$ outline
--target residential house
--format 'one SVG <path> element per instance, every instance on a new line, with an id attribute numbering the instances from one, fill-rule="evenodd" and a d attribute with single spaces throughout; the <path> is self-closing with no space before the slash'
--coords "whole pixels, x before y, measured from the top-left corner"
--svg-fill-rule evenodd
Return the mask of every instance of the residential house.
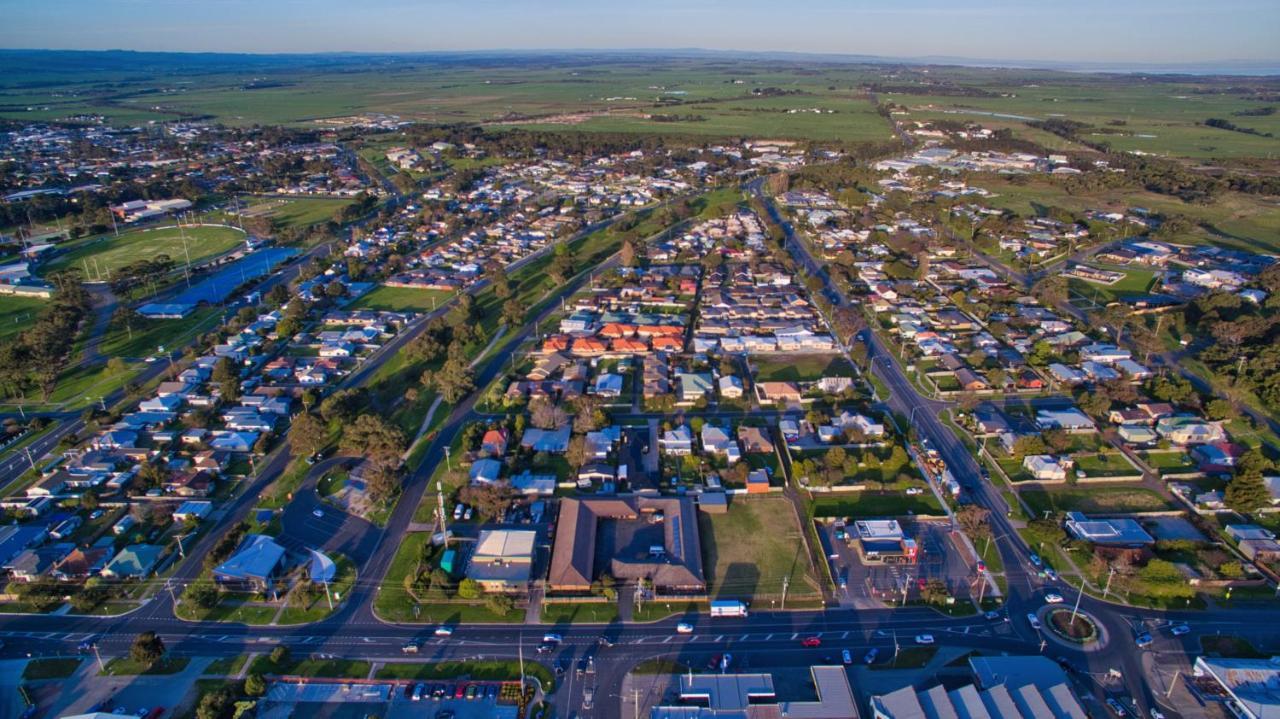
<path id="1" fill-rule="evenodd" d="M 665 431 L 659 439 L 660 450 L 666 454 L 681 456 L 692 454 L 692 448 L 693 436 L 688 426 L 681 425 L 671 430 Z"/>

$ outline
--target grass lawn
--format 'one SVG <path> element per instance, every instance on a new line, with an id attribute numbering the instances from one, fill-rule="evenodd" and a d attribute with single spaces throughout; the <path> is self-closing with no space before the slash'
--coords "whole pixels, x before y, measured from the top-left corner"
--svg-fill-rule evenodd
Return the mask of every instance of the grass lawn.
<path id="1" fill-rule="evenodd" d="M 922 494 L 911 496 L 901 492 L 886 492 L 865 491 L 853 493 L 842 493 L 837 496 L 814 498 L 813 503 L 815 517 L 831 517 L 840 516 L 858 519 L 878 517 L 897 517 L 912 514 L 927 514 L 942 515 L 943 511 L 932 492 L 926 491 Z"/>
<path id="2" fill-rule="evenodd" d="M 782 499 L 745 500 L 736 497 L 725 514 L 698 514 L 704 563 L 710 595 L 715 598 L 747 598 L 757 595 L 781 594 L 784 577 L 789 577 L 789 596 L 802 596 L 816 591 L 817 583 L 812 573 L 796 519 L 789 503 Z"/>
<path id="3" fill-rule="evenodd" d="M 1125 273 L 1125 277 L 1112 284 L 1099 283 L 1072 277 L 1068 282 L 1072 290 L 1086 297 L 1103 304 L 1129 297 L 1148 294 L 1155 283 L 1155 274 L 1152 270 L 1133 269 L 1108 265 L 1099 267 L 1095 266 L 1093 268 Z"/>
<path id="4" fill-rule="evenodd" d="M 0 340 L 4 340 L 19 333 L 33 325 L 40 315 L 49 304 L 50 300 L 35 298 L 0 295 Z"/>
<path id="5" fill-rule="evenodd" d="M 127 657 L 118 657 L 108 661 L 103 671 L 99 672 L 99 676 L 139 675 L 169 675 L 178 673 L 184 670 L 190 662 L 190 658 L 184 657 L 165 658 L 155 664 L 150 666 L 136 662 Z"/>
<path id="6" fill-rule="evenodd" d="M 255 202 L 243 211 L 245 216 L 267 216 L 276 226 L 295 227 L 304 227 L 332 220 L 336 212 L 350 204 L 350 200 L 323 198 L 299 198 L 297 199 L 269 199 L 259 202 Z"/>
<path id="7" fill-rule="evenodd" d="M 216 659 L 208 665 L 203 673 L 208 676 L 220 676 L 237 675 L 248 659 L 247 653 L 230 657 L 223 657 Z"/>
<path id="8" fill-rule="evenodd" d="M 30 660 L 23 670 L 22 677 L 24 681 L 29 681 L 67 678 L 73 674 L 81 663 L 81 658 L 45 658 Z"/>
<path id="9" fill-rule="evenodd" d="M 86 271 L 88 279 L 106 278 L 116 269 L 141 259 L 153 259 L 161 255 L 168 255 L 178 266 L 186 263 L 188 255 L 192 264 L 230 251 L 242 243 L 247 235 L 239 229 L 221 226 L 199 226 L 179 228 L 172 226 L 162 228 L 129 230 L 121 233 L 118 237 L 110 234 L 59 245 L 58 254 L 42 267 L 43 275 L 72 266 Z"/>
<path id="10" fill-rule="evenodd" d="M 282 675 L 312 677 L 343 678 L 363 678 L 368 676 L 371 666 L 368 661 L 343 659 L 319 659 L 286 657 L 281 663 L 273 662 L 268 654 L 256 657 L 250 667 L 249 672 L 264 675 Z"/>
<path id="11" fill-rule="evenodd" d="M 634 622 L 646 622 L 657 621 L 675 615 L 692 616 L 709 612 L 709 602 L 662 602 L 647 602 L 641 607 L 634 610 L 632 618 Z"/>
<path id="12" fill-rule="evenodd" d="M 910 646 L 901 649 L 895 659 L 891 652 L 883 654 L 887 661 L 878 661 L 870 666 L 871 670 L 905 669 L 918 669 L 924 667 L 937 654 L 938 646 Z"/>
<path id="13" fill-rule="evenodd" d="M 544 601 L 541 611 L 541 622 L 548 624 L 599 623 L 611 623 L 618 617 L 617 602 L 583 603 L 557 603 Z"/>
<path id="14" fill-rule="evenodd" d="M 1077 469 L 1083 471 L 1087 477 L 1107 477 L 1137 475 L 1141 475 L 1141 470 L 1136 467 L 1120 452 L 1103 452 L 1078 454 L 1073 456 Z"/>
<path id="15" fill-rule="evenodd" d="M 369 309 L 374 310 L 427 312 L 441 305 L 457 293 L 452 291 L 414 288 L 379 286 L 360 297 L 347 308 L 352 309 Z"/>
<path id="16" fill-rule="evenodd" d="M 379 679 L 419 680 L 450 679 L 466 679 L 480 681 L 520 681 L 520 662 L 512 660 L 476 660 L 472 661 L 449 661 L 433 663 L 387 663 L 378 668 L 375 677 Z M 526 657 L 524 665 L 525 674 L 539 679 L 546 691 L 551 691 L 554 685 L 554 677 L 547 667 Z"/>
<path id="17" fill-rule="evenodd" d="M 329 604 L 322 589 L 312 600 L 309 605 L 303 606 L 295 593 L 289 596 L 287 605 L 278 618 L 278 623 L 284 625 L 299 624 L 317 621 L 331 615 Z M 334 610 L 341 605 L 341 597 L 346 597 L 355 583 L 357 574 L 354 564 L 344 555 L 330 555 L 335 559 L 336 565 L 335 580 L 329 584 L 329 592 L 333 595 Z"/>
<path id="18" fill-rule="evenodd" d="M 199 307 L 184 319 L 147 319 L 136 316 L 131 323 L 131 328 L 113 326 L 103 337 L 99 350 L 104 357 L 119 357 L 139 359 L 157 353 L 161 345 L 169 352 L 191 342 L 200 334 L 215 328 L 222 313 L 220 307 Z"/>
<path id="19" fill-rule="evenodd" d="M 1172 505 L 1157 493 L 1142 487 L 1065 487 L 1050 489 L 1026 489 L 1021 491 L 1021 497 L 1038 516 L 1042 516 L 1045 511 L 1060 512 L 1078 511 L 1087 513 L 1106 512 L 1124 513 L 1128 512 L 1161 511 L 1170 509 Z"/>
<path id="20" fill-rule="evenodd" d="M 1200 641 L 1203 651 L 1207 654 L 1230 658 L 1265 658 L 1267 655 L 1257 650 L 1252 643 L 1242 637 L 1231 635 L 1216 635 L 1212 636 L 1202 636 Z"/>
<path id="21" fill-rule="evenodd" d="M 403 537 L 388 569 L 374 601 L 374 611 L 382 620 L 401 622 L 414 621 L 413 606 L 413 599 L 404 588 L 405 579 L 416 569 L 424 547 L 430 538 L 428 533 L 411 533 Z"/>
<path id="22" fill-rule="evenodd" d="M 753 359 L 751 363 L 755 369 L 755 381 L 815 381 L 825 376 L 853 376 L 853 369 L 849 362 L 838 354 L 822 355 L 804 355 L 772 355 L 765 359 Z"/>
<path id="23" fill-rule="evenodd" d="M 1138 456 L 1148 465 L 1162 474 L 1190 473 L 1198 471 L 1198 464 L 1183 450 L 1158 451 L 1139 451 Z"/>

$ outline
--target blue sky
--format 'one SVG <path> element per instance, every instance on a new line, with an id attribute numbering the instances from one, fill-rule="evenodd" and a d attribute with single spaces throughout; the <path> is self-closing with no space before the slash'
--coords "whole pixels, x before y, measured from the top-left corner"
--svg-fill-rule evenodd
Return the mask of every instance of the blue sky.
<path id="1" fill-rule="evenodd" d="M 866 54 L 899 57 L 935 55 L 1011 60 L 1182 63 L 1222 60 L 1280 60 L 1280 2 L 1273 0 L 1005 0 L 981 3 L 953 0 L 539 0 L 0 0 L 0 47 L 254 52 L 411 51 L 571 48 L 694 48 Z"/>

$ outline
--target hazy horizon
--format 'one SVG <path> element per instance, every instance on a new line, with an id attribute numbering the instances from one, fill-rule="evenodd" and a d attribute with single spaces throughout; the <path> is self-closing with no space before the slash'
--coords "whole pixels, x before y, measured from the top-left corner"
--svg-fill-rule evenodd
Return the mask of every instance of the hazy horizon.
<path id="1" fill-rule="evenodd" d="M 271 54 L 573 51 L 715 51 L 873 56 L 904 60 L 936 58 L 992 63 L 1098 66 L 1272 64 L 1280 62 L 1280 3 L 1251 0 L 1225 0 L 1215 6 L 1183 0 L 1080 1 L 1066 15 L 1059 6 L 1002 1 L 961 5 L 940 0 L 909 0 L 892 8 L 863 0 L 797 0 L 784 8 L 758 0 L 707 0 L 694 7 L 672 0 L 652 0 L 644 5 L 554 0 L 535 5 L 508 0 L 475 0 L 465 3 L 376 0 L 355 4 L 326 0 L 210 0 L 196 4 L 172 0 L 66 0 L 50 4 L 2 0 L 6 22 L 0 29 L 0 45 L 8 49 L 113 50 Z"/>

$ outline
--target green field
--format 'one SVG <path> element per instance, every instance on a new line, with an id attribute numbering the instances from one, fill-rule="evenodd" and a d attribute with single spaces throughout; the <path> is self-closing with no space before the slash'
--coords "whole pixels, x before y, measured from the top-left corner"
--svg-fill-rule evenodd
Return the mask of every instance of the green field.
<path id="1" fill-rule="evenodd" d="M 305 227 L 332 220 L 335 213 L 350 204 L 350 200 L 322 198 L 273 199 L 248 198 L 252 204 L 242 212 L 246 218 L 255 215 L 269 217 L 277 226 L 292 227 Z"/>
<path id="2" fill-rule="evenodd" d="M 816 592 L 816 583 L 795 516 L 789 503 L 782 499 L 735 499 L 726 514 L 699 514 L 700 537 L 709 592 L 712 597 L 733 598 L 746 598 L 759 595 L 781 595 L 784 577 L 790 577 L 789 596 L 800 596 Z"/>
<path id="3" fill-rule="evenodd" d="M 849 362 L 839 355 L 809 355 L 770 355 L 766 358 L 754 357 L 750 360 L 755 373 L 755 381 L 816 381 L 825 376 L 838 377 L 853 377 L 853 369 Z"/>
<path id="4" fill-rule="evenodd" d="M 153 260 L 161 255 L 167 255 L 178 265 L 184 264 L 189 254 L 191 264 L 231 251 L 243 242 L 246 233 L 236 228 L 219 226 L 199 226 L 180 229 L 172 226 L 158 229 L 136 229 L 123 232 L 118 236 L 107 235 L 60 244 L 56 256 L 41 269 L 46 273 L 70 267 L 81 269 L 89 279 L 107 279 L 112 271 L 125 265 L 144 259 Z"/>
<path id="5" fill-rule="evenodd" d="M 1074 277 L 1069 278 L 1069 286 L 1072 292 L 1104 305 L 1128 297 L 1143 295 L 1150 293 L 1155 283 L 1155 271 L 1139 269 L 1131 269 L 1106 265 L 1093 265 L 1093 267 L 1112 271 L 1123 272 L 1125 277 L 1110 285 Z"/>
<path id="6" fill-rule="evenodd" d="M 815 498 L 813 501 L 814 517 L 848 517 L 858 519 L 896 517 L 912 515 L 940 515 L 944 513 L 935 496 L 929 491 L 914 496 L 895 491 L 887 492 L 862 491 Z"/>
<path id="7" fill-rule="evenodd" d="M 1047 511 L 1060 512 L 1078 511 L 1086 513 L 1103 512 L 1119 513 L 1161 511 L 1170 509 L 1173 505 L 1154 491 L 1140 487 L 1091 487 L 1085 488 L 1027 489 L 1021 491 L 1020 496 L 1039 517 Z"/>
<path id="8" fill-rule="evenodd" d="M 400 287 L 379 286 L 359 298 L 349 306 L 349 309 L 361 309 L 427 312 L 444 303 L 456 293 L 451 291 Z"/>
<path id="9" fill-rule="evenodd" d="M 0 295 L 0 342 L 15 335 L 32 326 L 38 318 L 40 314 L 49 304 L 49 300 L 38 298 L 19 297 L 7 295 Z"/>

